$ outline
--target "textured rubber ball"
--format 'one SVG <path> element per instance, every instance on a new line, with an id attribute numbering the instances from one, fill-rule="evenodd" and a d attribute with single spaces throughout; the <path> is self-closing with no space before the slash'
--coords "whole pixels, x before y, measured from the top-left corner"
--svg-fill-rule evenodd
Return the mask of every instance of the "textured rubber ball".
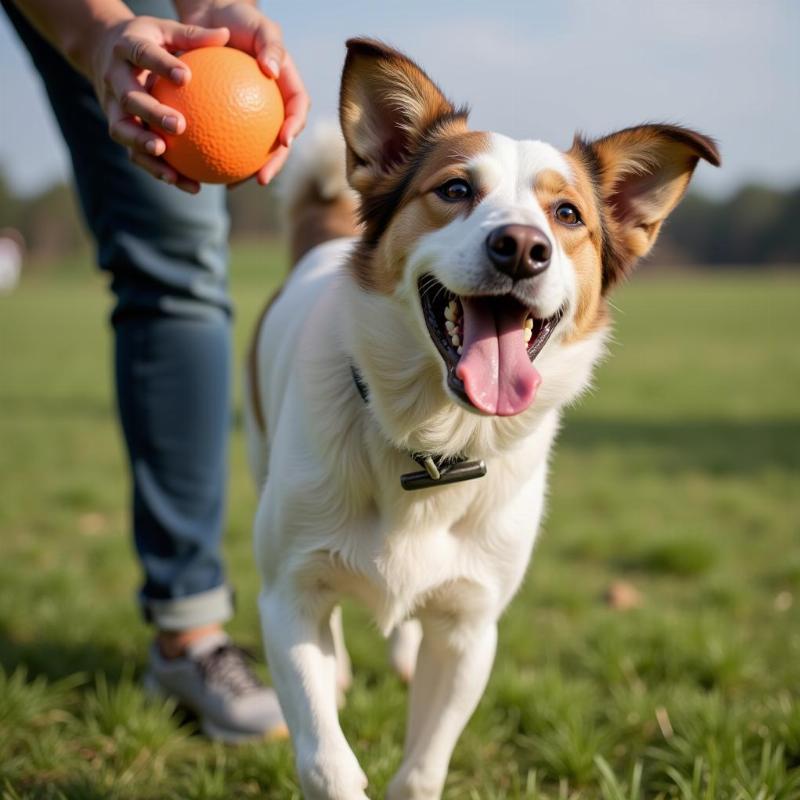
<path id="1" fill-rule="evenodd" d="M 275 81 L 264 74 L 254 58 L 239 50 L 225 47 L 208 47 L 187 52 L 179 57 L 191 69 L 191 80 L 186 84 L 179 86 L 163 78 L 157 80 L 152 89 L 153 96 L 164 104 L 182 113 L 186 121 L 186 129 L 181 135 L 175 135 L 159 130 L 166 142 L 165 160 L 180 173 L 201 183 L 233 183 L 250 177 L 265 163 L 274 146 L 284 119 L 283 100 Z"/>

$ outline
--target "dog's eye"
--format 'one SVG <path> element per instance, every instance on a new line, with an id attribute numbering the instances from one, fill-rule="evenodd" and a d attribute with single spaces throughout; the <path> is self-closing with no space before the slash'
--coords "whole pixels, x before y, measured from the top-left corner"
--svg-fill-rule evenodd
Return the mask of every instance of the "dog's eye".
<path id="1" fill-rule="evenodd" d="M 471 198 L 473 194 L 472 188 L 466 180 L 459 178 L 454 178 L 446 182 L 436 189 L 436 193 L 444 200 L 450 202 L 456 202 L 466 200 Z"/>
<path id="2" fill-rule="evenodd" d="M 576 226 L 582 223 L 582 219 L 580 213 L 576 207 L 569 203 L 561 203 L 555 210 L 555 216 L 558 222 L 568 226 Z"/>

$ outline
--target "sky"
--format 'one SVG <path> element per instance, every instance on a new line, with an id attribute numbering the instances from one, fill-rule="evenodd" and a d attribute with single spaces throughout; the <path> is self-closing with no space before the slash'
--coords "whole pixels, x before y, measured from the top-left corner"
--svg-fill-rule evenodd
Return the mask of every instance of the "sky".
<path id="1" fill-rule="evenodd" d="M 557 3 L 534 0 L 406 0 L 391 2 L 344 0 L 275 0 L 263 6 L 283 27 L 286 44 L 303 75 L 313 101 L 312 121 L 336 116 L 338 85 L 346 38 L 360 34 L 380 38 L 416 59 L 454 102 L 470 104 L 472 128 L 498 131 L 517 138 L 546 140 L 559 147 L 568 147 L 576 130 L 593 137 L 644 121 L 669 121 L 691 126 L 718 139 L 724 163 L 719 171 L 704 165 L 697 171 L 696 188 L 723 197 L 745 183 L 756 181 L 784 187 L 800 183 L 800 2 L 796 0 L 567 0 Z M 30 60 L 0 10 L 0 88 L 3 112 L 0 116 L 0 167 L 17 191 L 30 194 L 55 181 L 69 179 L 69 161 Z"/>

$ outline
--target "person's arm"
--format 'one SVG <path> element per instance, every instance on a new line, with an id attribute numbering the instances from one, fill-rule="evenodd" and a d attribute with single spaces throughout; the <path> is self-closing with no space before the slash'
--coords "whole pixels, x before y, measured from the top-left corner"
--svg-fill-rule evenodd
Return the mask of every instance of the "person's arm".
<path id="1" fill-rule="evenodd" d="M 147 90 L 149 76 L 156 74 L 181 85 L 191 79 L 190 69 L 172 53 L 202 47 L 230 44 L 255 56 L 265 72 L 276 78 L 286 106 L 286 119 L 279 135 L 279 145 L 256 175 L 260 183 L 267 184 L 283 166 L 292 140 L 304 127 L 309 99 L 290 57 L 284 52 L 279 28 L 245 0 L 174 0 L 181 22 L 151 17 L 137 17 L 119 0 L 13 0 L 22 12 L 47 39 L 82 73 L 89 79 L 108 118 L 110 137 L 129 149 L 131 160 L 155 176 L 186 191 L 197 192 L 200 185 L 179 174 L 162 159 L 166 144 L 158 129 L 181 134 L 187 123 L 179 112 L 158 102 Z"/>
<path id="2" fill-rule="evenodd" d="M 90 62 L 92 50 L 89 43 L 98 39 L 105 30 L 133 18 L 133 12 L 120 0 L 61 0 L 57 3 L 50 0 L 12 0 L 45 39 L 67 58 L 74 67 L 86 77 L 92 79 L 92 67 Z"/>
<path id="3" fill-rule="evenodd" d="M 89 79 L 108 119 L 110 136 L 129 150 L 131 160 L 158 178 L 191 193 L 199 191 L 199 184 L 181 175 L 161 158 L 167 145 L 158 130 L 181 134 L 187 122 L 178 111 L 160 103 L 146 90 L 148 75 L 155 74 L 181 85 L 191 78 L 190 70 L 171 51 L 188 50 L 203 46 L 226 45 L 230 36 L 226 28 L 210 29 L 155 17 L 136 16 L 119 0 L 13 0 L 19 9 L 51 44 L 69 60 L 76 69 Z"/>

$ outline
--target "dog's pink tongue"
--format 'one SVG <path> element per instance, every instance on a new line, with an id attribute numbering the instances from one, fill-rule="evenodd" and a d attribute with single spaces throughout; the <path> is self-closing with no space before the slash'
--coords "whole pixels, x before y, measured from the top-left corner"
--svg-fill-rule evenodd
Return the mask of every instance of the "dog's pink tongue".
<path id="1" fill-rule="evenodd" d="M 523 320 L 519 306 L 496 299 L 482 298 L 462 298 L 463 314 L 463 349 L 455 374 L 463 383 L 468 398 L 477 409 L 487 414 L 510 416 L 522 412 L 532 403 L 541 379 L 529 358 L 522 328 Z"/>

